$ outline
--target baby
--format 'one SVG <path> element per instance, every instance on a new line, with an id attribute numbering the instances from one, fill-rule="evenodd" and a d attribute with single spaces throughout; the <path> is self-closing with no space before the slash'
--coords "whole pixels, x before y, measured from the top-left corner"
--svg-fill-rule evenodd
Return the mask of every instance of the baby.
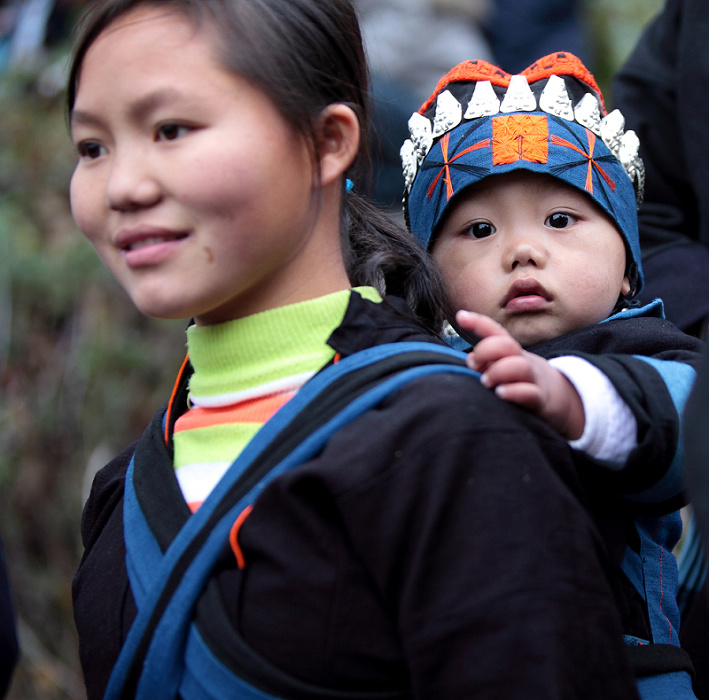
<path id="1" fill-rule="evenodd" d="M 593 77 L 575 56 L 560 52 L 541 59 L 515 77 L 481 60 L 459 64 L 440 80 L 432 96 L 410 120 L 411 137 L 401 149 L 406 183 L 405 214 L 412 233 L 439 265 L 453 309 L 465 309 L 449 320 L 462 335 L 453 335 L 451 345 L 469 350 L 465 332 L 481 338 L 468 358 L 470 366 L 482 372 L 481 381 L 503 398 L 535 411 L 569 440 L 590 476 L 589 488 L 624 498 L 617 515 L 630 526 L 607 539 L 622 571 L 619 604 L 625 615 L 626 641 L 637 672 L 642 697 L 693 697 L 688 659 L 679 647 L 676 566 L 669 552 L 682 532 L 678 511 L 683 486 L 676 443 L 681 410 L 694 377 L 697 343 L 662 319 L 661 301 L 641 308 L 633 299 L 643 287 L 636 213 L 644 178 L 636 134 L 626 131 L 619 111 L 605 116 L 603 97 Z M 670 439 L 656 427 L 671 424 L 676 432 Z M 618 549 L 618 537 L 625 538 L 626 547 Z"/>

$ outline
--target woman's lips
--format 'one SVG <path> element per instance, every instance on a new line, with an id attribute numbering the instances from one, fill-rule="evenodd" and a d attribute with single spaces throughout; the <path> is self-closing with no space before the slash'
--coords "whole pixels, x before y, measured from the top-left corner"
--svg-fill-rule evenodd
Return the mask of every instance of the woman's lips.
<path id="1" fill-rule="evenodd" d="M 156 265 L 164 261 L 178 249 L 187 237 L 186 233 L 165 229 L 147 227 L 137 229 L 121 231 L 115 241 L 116 247 L 122 252 L 129 267 L 136 268 Z"/>

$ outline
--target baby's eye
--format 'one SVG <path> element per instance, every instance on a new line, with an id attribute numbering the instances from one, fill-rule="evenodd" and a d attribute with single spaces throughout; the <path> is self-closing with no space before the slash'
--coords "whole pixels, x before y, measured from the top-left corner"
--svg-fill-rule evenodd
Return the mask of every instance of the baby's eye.
<path id="1" fill-rule="evenodd" d="M 106 150 L 104 146 L 92 141 L 84 141 L 77 144 L 77 151 L 80 158 L 87 160 L 94 160 L 106 154 Z"/>
<path id="2" fill-rule="evenodd" d="M 496 231 L 494 225 L 489 222 L 483 221 L 479 221 L 469 225 L 463 232 L 466 236 L 477 239 L 482 239 L 493 235 Z"/>
<path id="3" fill-rule="evenodd" d="M 159 141 L 166 141 L 175 140 L 182 137 L 189 131 L 189 127 L 173 123 L 166 123 L 157 128 L 156 133 L 156 139 Z"/>
<path id="4" fill-rule="evenodd" d="M 548 216 L 545 222 L 545 226 L 557 229 L 563 229 L 568 227 L 577 221 L 577 217 L 565 212 L 557 212 Z"/>

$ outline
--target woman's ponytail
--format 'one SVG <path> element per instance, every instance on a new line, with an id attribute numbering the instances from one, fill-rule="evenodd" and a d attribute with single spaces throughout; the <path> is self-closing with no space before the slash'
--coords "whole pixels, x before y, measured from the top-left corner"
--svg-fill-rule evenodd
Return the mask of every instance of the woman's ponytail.
<path id="1" fill-rule="evenodd" d="M 439 272 L 430 257 L 404 227 L 355 191 L 344 193 L 341 227 L 345 262 L 351 283 L 355 286 L 365 285 L 377 287 L 380 292 L 401 297 L 406 301 L 426 327 L 433 332 L 439 332 L 449 306 Z"/>

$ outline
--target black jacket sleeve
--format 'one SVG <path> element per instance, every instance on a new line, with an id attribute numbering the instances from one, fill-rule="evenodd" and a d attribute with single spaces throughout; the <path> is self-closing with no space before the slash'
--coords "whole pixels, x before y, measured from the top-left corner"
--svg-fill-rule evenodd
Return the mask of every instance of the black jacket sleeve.
<path id="1" fill-rule="evenodd" d="M 548 359 L 561 355 L 576 355 L 591 363 L 606 375 L 635 416 L 638 428 L 638 443 L 621 471 L 588 460 L 589 487 L 615 493 L 636 504 L 638 511 L 648 514 L 663 514 L 677 509 L 685 503 L 685 479 L 680 440 L 683 408 L 695 377 L 695 369 L 704 346 L 701 341 L 678 330 L 672 323 L 658 317 L 639 317 L 607 321 L 540 344 L 528 349 Z"/>

